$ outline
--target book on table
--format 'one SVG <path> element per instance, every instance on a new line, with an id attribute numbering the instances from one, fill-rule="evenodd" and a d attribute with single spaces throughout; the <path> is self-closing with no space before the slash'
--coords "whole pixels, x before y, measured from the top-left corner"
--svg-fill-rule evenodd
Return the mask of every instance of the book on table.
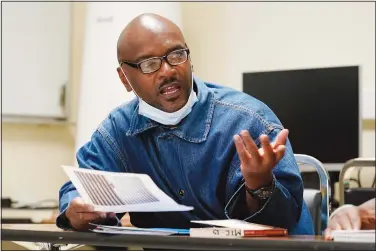
<path id="1" fill-rule="evenodd" d="M 212 226 L 210 227 L 204 227 L 190 228 L 190 236 L 195 237 L 207 237 L 230 238 L 253 237 L 271 237 L 288 236 L 288 230 L 283 228 L 275 227 L 271 226 L 252 223 L 240 220 L 232 219 L 226 220 L 215 220 L 193 221 L 190 222 L 194 223 Z"/>

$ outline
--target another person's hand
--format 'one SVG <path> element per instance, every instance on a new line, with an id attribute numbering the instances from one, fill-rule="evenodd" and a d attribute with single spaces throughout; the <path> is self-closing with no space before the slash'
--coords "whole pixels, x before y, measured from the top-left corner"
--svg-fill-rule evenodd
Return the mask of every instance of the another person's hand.
<path id="1" fill-rule="evenodd" d="M 262 148 L 259 149 L 251 137 L 248 131 L 245 130 L 241 131 L 239 135 L 235 135 L 234 138 L 235 145 L 241 162 L 241 170 L 246 183 L 247 187 L 254 189 L 267 184 L 271 182 L 273 177 L 272 170 L 282 158 L 285 152 L 286 146 L 285 146 L 288 134 L 288 129 L 283 129 L 278 135 L 276 141 L 271 144 L 267 135 L 261 135 L 260 140 Z"/>
<path id="2" fill-rule="evenodd" d="M 375 229 L 375 210 L 371 208 L 366 208 L 362 206 L 352 206 L 340 209 L 329 219 L 328 226 L 324 233 L 325 239 L 331 239 L 331 232 L 334 230 L 348 230 L 371 229 Z"/>
<path id="3" fill-rule="evenodd" d="M 72 200 L 70 204 L 65 213 L 67 217 L 72 228 L 79 231 L 87 230 L 93 227 L 88 223 L 99 223 L 104 221 L 109 218 L 116 218 L 116 213 L 95 212 L 92 205 L 85 204 L 81 197 L 77 197 Z"/>

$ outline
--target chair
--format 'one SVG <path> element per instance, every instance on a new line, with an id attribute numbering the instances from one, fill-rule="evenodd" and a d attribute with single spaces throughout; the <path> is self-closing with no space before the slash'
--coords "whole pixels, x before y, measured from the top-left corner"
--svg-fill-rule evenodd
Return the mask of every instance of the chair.
<path id="1" fill-rule="evenodd" d="M 312 189 L 304 189 L 304 200 L 308 207 L 311 215 L 314 226 L 315 234 L 317 235 L 321 235 L 322 231 L 327 228 L 327 224 L 329 215 L 330 207 L 330 203 L 329 199 L 330 195 L 330 180 L 329 175 L 327 171 L 321 162 L 315 158 L 311 156 L 303 154 L 294 154 L 296 160 L 300 168 L 306 165 L 313 167 L 317 172 L 319 176 L 320 186 L 320 190 Z"/>
<path id="2" fill-rule="evenodd" d="M 362 188 L 348 189 L 345 192 L 345 178 L 346 172 L 350 170 L 350 168 L 355 167 L 359 168 L 360 167 L 368 167 L 374 168 L 376 165 L 375 157 L 371 158 L 357 158 L 349 160 L 346 162 L 341 170 L 339 180 L 339 188 L 340 206 L 347 204 L 351 204 L 358 205 L 370 199 L 375 197 L 374 190 L 376 189 L 372 188 Z"/>

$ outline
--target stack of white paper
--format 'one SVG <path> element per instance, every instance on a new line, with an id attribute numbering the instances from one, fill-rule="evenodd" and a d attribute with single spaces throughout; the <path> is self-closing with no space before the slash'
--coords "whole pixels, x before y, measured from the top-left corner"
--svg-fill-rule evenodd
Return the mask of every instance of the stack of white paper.
<path id="1" fill-rule="evenodd" d="M 226 219 L 224 220 L 193 220 L 190 222 L 195 223 L 220 227 L 231 228 L 245 229 L 260 230 L 269 230 L 275 227 L 258 224 L 235 219 Z"/>
<path id="2" fill-rule="evenodd" d="M 166 236 L 175 234 L 179 234 L 179 230 L 169 229 L 148 228 L 124 227 L 112 226 L 103 225 L 91 224 L 95 226 L 95 229 L 90 230 L 97 233 L 108 234 L 117 234 L 138 235 L 157 235 Z"/>
<path id="3" fill-rule="evenodd" d="M 375 243 L 375 230 L 334 230 L 336 231 L 332 231 L 331 235 L 334 241 L 343 242 L 358 242 Z"/>
<path id="4" fill-rule="evenodd" d="M 127 212 L 151 212 L 174 211 L 188 211 L 194 208 L 178 204 L 161 190 L 156 185 L 149 176 L 144 174 L 124 173 L 110 172 L 93 170 L 66 166 L 62 166 L 64 170 L 79 193 L 85 203 L 93 205 L 95 211 L 120 213 Z"/>

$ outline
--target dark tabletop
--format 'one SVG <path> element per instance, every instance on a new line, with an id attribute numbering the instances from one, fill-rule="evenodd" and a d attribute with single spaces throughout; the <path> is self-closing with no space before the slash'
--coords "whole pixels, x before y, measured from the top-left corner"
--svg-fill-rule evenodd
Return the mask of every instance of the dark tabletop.
<path id="1" fill-rule="evenodd" d="M 161 236 L 139 235 L 107 235 L 89 232 L 84 232 L 64 231 L 51 224 L 2 224 L 2 241 L 9 241 L 42 242 L 58 244 L 82 244 L 92 246 L 130 247 L 138 247 L 158 249 L 189 250 L 292 250 L 296 249 L 303 250 L 375 250 L 375 243 L 361 243 L 343 242 L 325 241 L 321 236 L 299 236 L 277 237 L 256 237 L 232 239 L 204 238 L 195 238 L 187 236 Z"/>

